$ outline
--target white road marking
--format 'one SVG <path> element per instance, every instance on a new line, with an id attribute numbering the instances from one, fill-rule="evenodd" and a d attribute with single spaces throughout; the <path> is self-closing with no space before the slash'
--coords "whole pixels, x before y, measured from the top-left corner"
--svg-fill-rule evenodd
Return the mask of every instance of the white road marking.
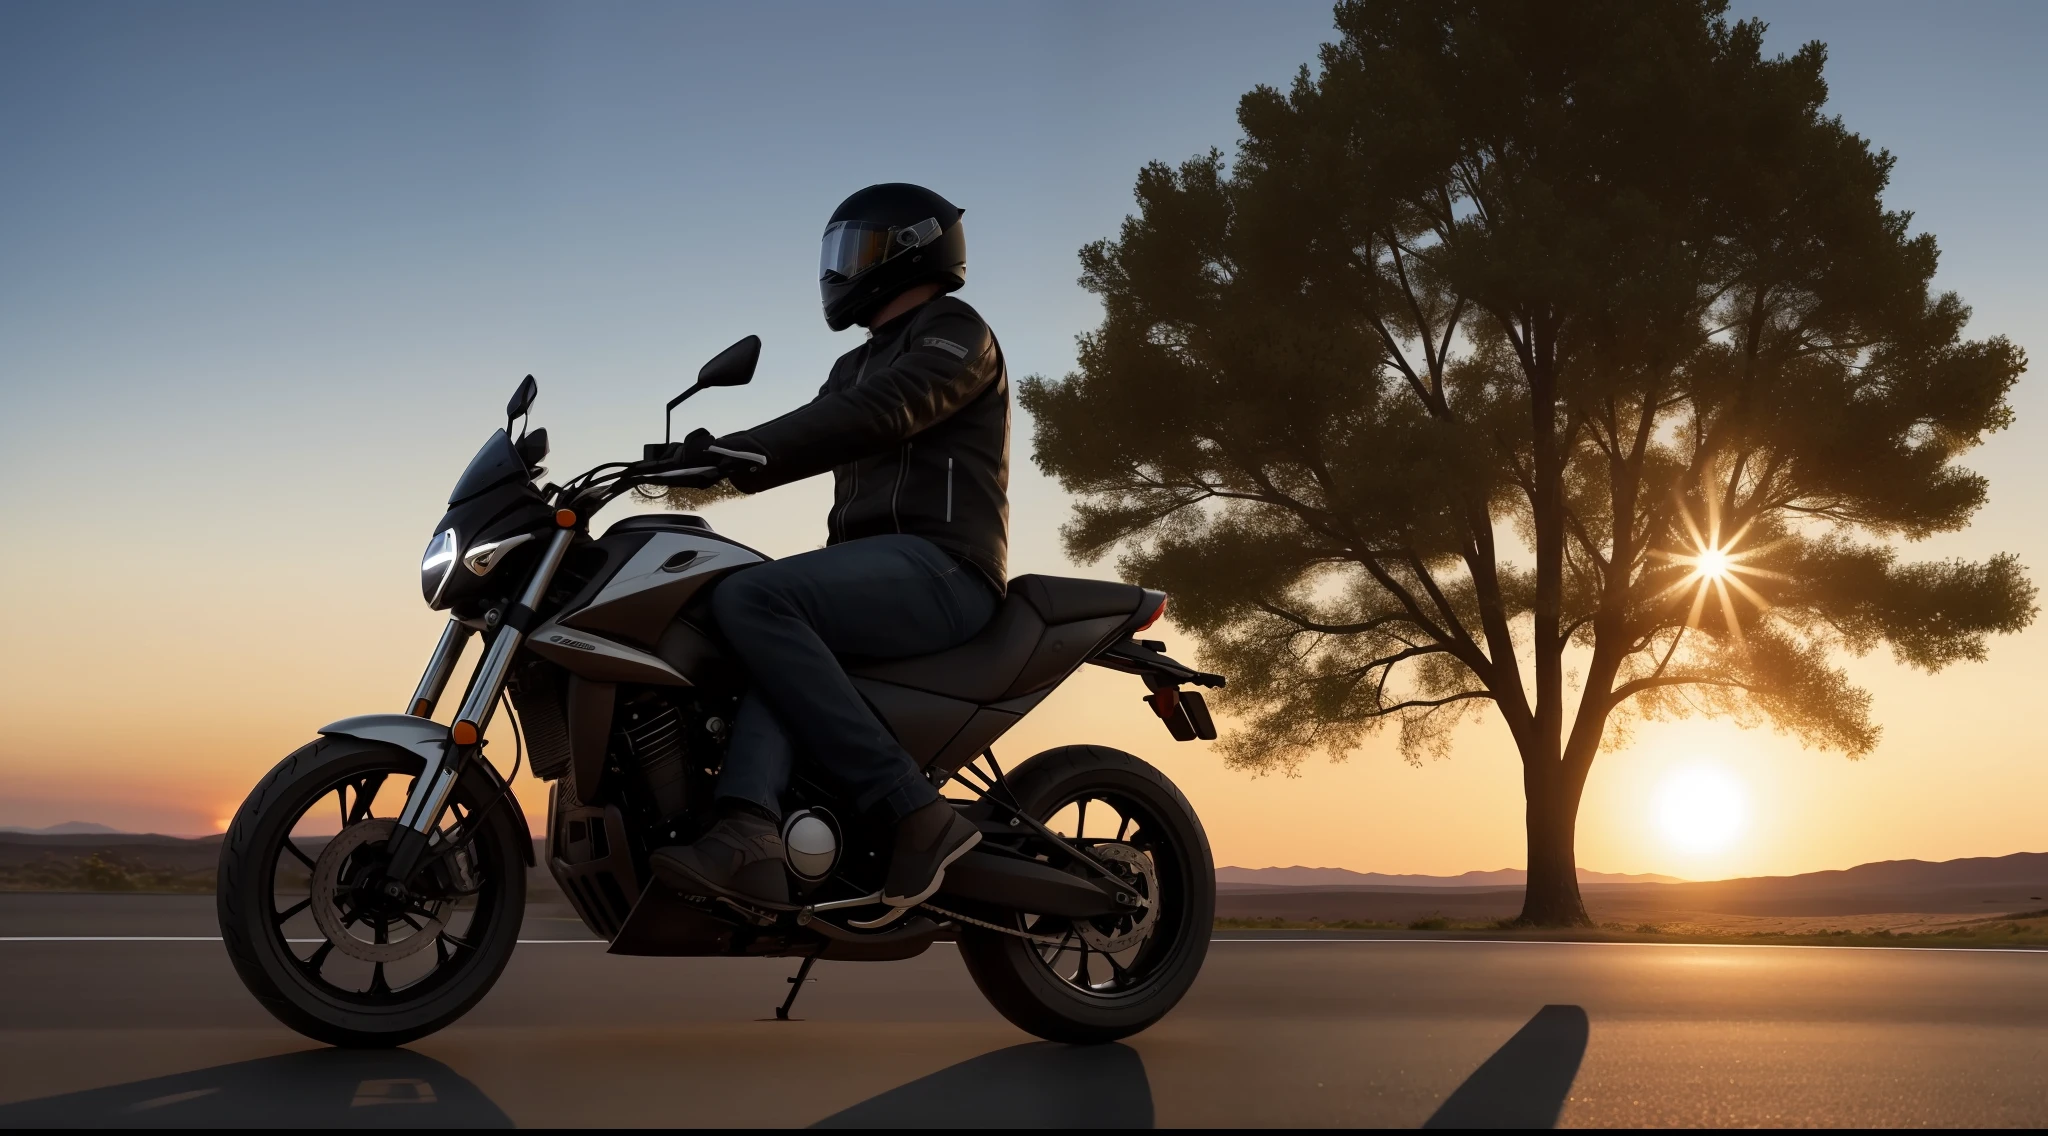
<path id="1" fill-rule="evenodd" d="M 1311 937 L 1267 938 L 1212 938 L 1211 943 L 1419 944 L 1432 945 L 1626 947 L 1651 948 L 1901 951 L 1919 953 L 2014 954 L 2048 954 L 2048 948 L 2026 947 L 1945 947 L 1893 945 L 1859 945 L 1759 943 L 1754 944 L 1626 942 L 1570 940 L 1404 939 Z M 219 936 L 0 936 L 0 943 L 64 943 L 221 942 Z M 520 940 L 517 945 L 608 945 L 607 941 L 594 939 Z M 291 939 L 291 943 L 312 944 L 324 941 L 320 939 Z M 932 945 L 955 945 L 946 940 Z"/>
<path id="2" fill-rule="evenodd" d="M 0 936 L 0 943 L 66 943 L 89 942 L 124 943 L 157 942 L 222 942 L 220 936 Z M 575 939 L 523 940 L 516 940 L 519 945 L 587 944 L 608 945 L 604 940 L 588 939 Z M 313 944 L 326 941 L 322 939 L 291 939 L 287 942 L 298 944 Z"/>

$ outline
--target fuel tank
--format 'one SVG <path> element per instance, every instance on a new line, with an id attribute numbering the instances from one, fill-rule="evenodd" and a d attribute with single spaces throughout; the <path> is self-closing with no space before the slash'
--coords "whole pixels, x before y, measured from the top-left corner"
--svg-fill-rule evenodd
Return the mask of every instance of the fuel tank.
<path id="1" fill-rule="evenodd" d="M 700 518 L 686 515 L 650 514 L 621 519 L 596 540 L 574 552 L 564 571 L 581 580 L 577 591 L 552 619 L 533 630 L 528 639 L 528 649 L 578 675 L 596 682 L 687 686 L 698 669 L 716 663 L 720 653 L 712 639 L 677 615 L 710 583 L 734 570 L 764 562 L 767 556 L 716 533 Z"/>

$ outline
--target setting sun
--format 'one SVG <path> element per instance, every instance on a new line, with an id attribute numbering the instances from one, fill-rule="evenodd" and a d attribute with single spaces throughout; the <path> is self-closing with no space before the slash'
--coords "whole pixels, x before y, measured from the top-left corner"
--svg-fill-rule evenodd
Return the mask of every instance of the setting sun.
<path id="1" fill-rule="evenodd" d="M 1698 554 L 1695 560 L 1695 575 L 1705 579 L 1717 579 L 1727 575 L 1731 567 L 1731 559 L 1726 550 L 1719 548 L 1707 548 Z"/>
<path id="2" fill-rule="evenodd" d="M 1698 766 L 1676 771 L 1667 777 L 1657 792 L 1656 822 L 1668 842 L 1679 850 L 1694 853 L 1716 852 L 1728 848 L 1742 832 L 1748 811 L 1742 786 L 1726 771 L 1710 766 Z"/>

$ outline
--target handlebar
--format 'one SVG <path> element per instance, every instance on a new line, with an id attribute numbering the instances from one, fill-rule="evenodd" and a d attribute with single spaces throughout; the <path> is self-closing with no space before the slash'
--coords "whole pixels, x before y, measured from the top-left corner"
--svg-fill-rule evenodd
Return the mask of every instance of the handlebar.
<path id="1" fill-rule="evenodd" d="M 668 487 L 709 489 L 728 476 L 724 470 L 715 466 L 695 466 L 634 479 L 640 484 L 657 485 Z"/>
<path id="2" fill-rule="evenodd" d="M 711 448 L 718 457 L 718 464 L 678 466 L 682 460 L 682 443 L 664 443 L 645 446 L 646 457 L 638 463 L 608 463 L 595 467 L 556 490 L 557 502 L 589 517 L 605 504 L 638 486 L 649 485 L 676 488 L 710 489 L 726 478 L 735 466 L 748 466 L 757 469 L 768 461 L 765 455 Z"/>

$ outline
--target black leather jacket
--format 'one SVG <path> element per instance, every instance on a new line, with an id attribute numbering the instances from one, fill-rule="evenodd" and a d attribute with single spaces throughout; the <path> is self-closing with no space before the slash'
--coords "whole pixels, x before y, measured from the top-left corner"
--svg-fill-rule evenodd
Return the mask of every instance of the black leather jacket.
<path id="1" fill-rule="evenodd" d="M 833 470 L 836 496 L 828 521 L 828 545 L 877 534 L 906 533 L 923 537 L 979 569 L 1001 593 L 1006 588 L 1008 447 L 1010 398 L 1004 356 L 990 328 L 968 304 L 945 295 L 875 328 L 865 344 L 837 360 L 814 401 L 749 431 L 717 440 L 720 447 L 763 453 L 769 459 L 759 472 L 733 475 L 733 484 L 749 494 Z"/>

